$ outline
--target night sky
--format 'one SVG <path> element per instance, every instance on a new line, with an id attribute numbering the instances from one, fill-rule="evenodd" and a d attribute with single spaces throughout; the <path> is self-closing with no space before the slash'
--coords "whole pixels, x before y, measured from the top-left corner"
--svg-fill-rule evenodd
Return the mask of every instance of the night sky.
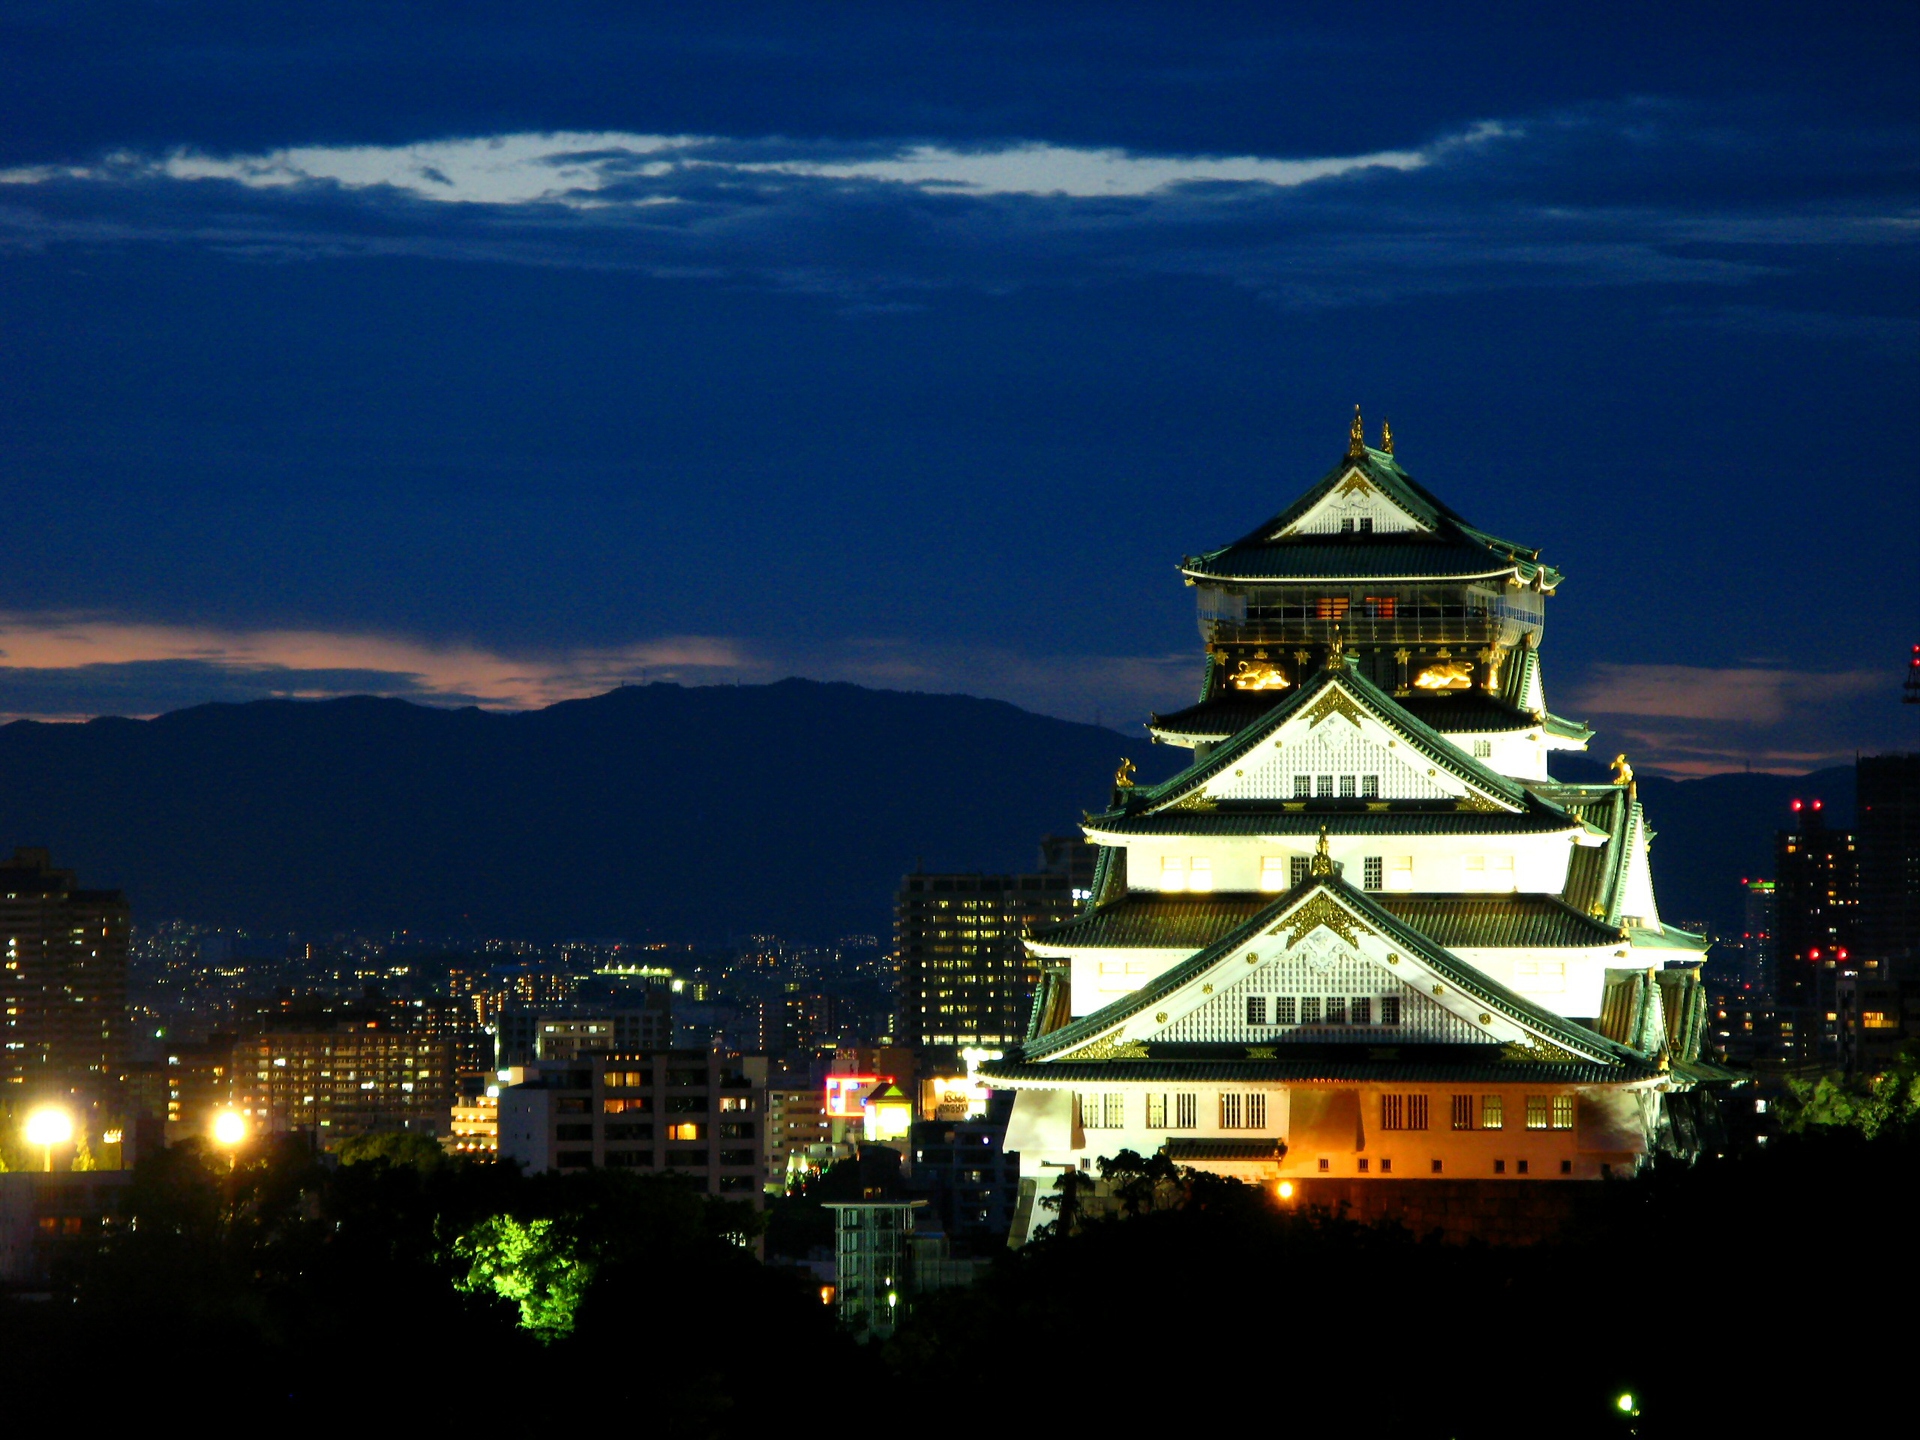
<path id="1" fill-rule="evenodd" d="M 1200 653 L 1179 557 L 1230 541 L 1285 505 L 1341 457 L 1353 404 L 1392 421 L 1402 464 L 1481 528 L 1535 546 L 1566 572 L 1543 650 L 1551 702 L 1648 770 L 1807 769 L 1882 747 L 1920 748 L 1920 708 L 1896 703 L 1907 648 L 1920 638 L 1920 6 L 1436 6 L 464 4 L 11 4 L 0 18 L 0 715 L 149 714 L 211 699 L 374 692 L 443 703 L 534 705 L 643 678 L 708 683 L 797 675 L 982 695 L 1120 728 L 1192 700 Z"/>

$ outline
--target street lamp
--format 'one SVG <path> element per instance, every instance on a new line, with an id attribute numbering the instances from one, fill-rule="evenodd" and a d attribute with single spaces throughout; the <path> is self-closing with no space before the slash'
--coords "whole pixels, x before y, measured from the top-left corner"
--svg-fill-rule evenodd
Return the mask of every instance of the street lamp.
<path id="1" fill-rule="evenodd" d="M 68 1113 L 56 1107 L 48 1106 L 33 1111 L 25 1122 L 25 1138 L 29 1144 L 43 1147 L 45 1151 L 45 1168 L 50 1174 L 52 1170 L 52 1150 L 54 1146 L 66 1144 L 73 1137 L 73 1121 Z"/>
<path id="2" fill-rule="evenodd" d="M 247 1126 L 244 1116 L 232 1110 L 216 1112 L 211 1125 L 211 1135 L 215 1143 L 228 1151 L 230 1169 L 234 1169 L 237 1159 L 237 1150 L 247 1137 Z"/>

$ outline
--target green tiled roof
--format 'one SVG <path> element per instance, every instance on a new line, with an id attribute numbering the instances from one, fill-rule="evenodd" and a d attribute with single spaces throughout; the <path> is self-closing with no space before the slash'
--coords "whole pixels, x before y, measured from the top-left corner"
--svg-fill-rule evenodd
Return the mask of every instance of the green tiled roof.
<path id="1" fill-rule="evenodd" d="M 1465 578 L 1515 573 L 1530 583 L 1537 575 L 1549 589 L 1560 582 L 1560 572 L 1539 562 L 1538 552 L 1477 530 L 1413 479 L 1388 453 L 1369 449 L 1361 459 L 1345 459 L 1285 510 L 1234 543 L 1186 561 L 1182 569 L 1195 578 L 1267 580 L 1304 579 Z M 1316 535 L 1271 539 L 1305 514 L 1357 467 L 1384 496 L 1424 527 L 1424 532 Z"/>
<path id="2" fill-rule="evenodd" d="M 1248 1161 L 1279 1160 L 1286 1152 L 1286 1144 L 1276 1139 L 1209 1139 L 1169 1136 L 1163 1148 L 1168 1158 L 1176 1162 L 1213 1161 Z"/>
<path id="3" fill-rule="evenodd" d="M 1316 836 L 1323 826 L 1331 836 L 1365 836 L 1511 834 L 1560 833 L 1580 828 L 1576 819 L 1542 806 L 1518 813 L 1489 811 L 1400 809 L 1376 812 L 1338 808 L 1340 802 L 1304 802 L 1301 811 L 1281 810 L 1282 802 L 1222 803 L 1215 808 L 1179 808 L 1144 814 L 1091 816 L 1082 823 L 1091 834 L 1116 836 L 1191 835 L 1222 836 Z"/>
<path id="4" fill-rule="evenodd" d="M 1136 1060 L 1093 1062 L 1045 1062 L 1014 1059 L 982 1063 L 977 1073 L 986 1080 L 1097 1084 L 1117 1080 L 1177 1083 L 1185 1082 L 1388 1083 L 1400 1082 L 1463 1083 L 1613 1084 L 1648 1079 L 1659 1072 L 1643 1060 L 1627 1058 L 1616 1064 L 1595 1061 L 1531 1062 L 1506 1060 L 1501 1046 L 1461 1046 L 1457 1055 L 1444 1059 L 1399 1059 L 1376 1053 L 1382 1048 L 1356 1045 L 1346 1057 L 1307 1056 L 1256 1060 Z"/>
<path id="5" fill-rule="evenodd" d="M 1031 938 L 1049 947 L 1098 948 L 1160 948 L 1192 951 L 1210 944 L 1245 923 L 1246 919 L 1272 902 L 1273 895 L 1261 892 L 1224 892 L 1203 896 L 1131 891 L 1112 902 L 1074 918 L 1032 931 Z"/>
<path id="6" fill-rule="evenodd" d="M 1543 722 L 1503 697 L 1477 687 L 1471 690 L 1427 692 L 1391 697 L 1400 708 L 1438 732 L 1448 734 L 1510 732 L 1541 728 L 1556 734 L 1585 738 L 1591 733 L 1584 725 L 1549 715 Z M 1230 737 L 1257 720 L 1286 698 L 1284 692 L 1230 692 L 1177 711 L 1152 715 L 1148 727 L 1151 731 L 1195 737 Z"/>
<path id="7" fill-rule="evenodd" d="M 1579 948 L 1620 945 L 1617 931 L 1569 907 L 1556 897 L 1525 894 L 1471 896 L 1369 892 L 1375 903 L 1434 942 L 1451 950 L 1485 948 Z M 1032 932 L 1031 939 L 1049 947 L 1085 949 L 1165 949 L 1191 952 L 1212 944 L 1272 902 L 1273 895 L 1260 892 L 1221 892 L 1205 895 L 1134 891 L 1082 915 Z"/>
<path id="8" fill-rule="evenodd" d="M 1559 897 L 1540 895 L 1481 896 L 1436 894 L 1381 894 L 1373 897 L 1381 906 L 1435 942 L 1450 949 L 1563 947 L 1582 948 L 1621 945 L 1617 930 L 1565 904 Z"/>
<path id="9" fill-rule="evenodd" d="M 1329 688 L 1337 688 L 1395 732 L 1417 752 L 1488 794 L 1521 809 L 1532 807 L 1530 793 L 1518 783 L 1474 759 L 1355 670 L 1345 666 L 1321 670 L 1207 757 L 1155 787 L 1142 787 L 1131 792 L 1126 807 L 1129 813 L 1162 807 L 1201 787 L 1208 779 L 1229 768 L 1290 718 Z"/>
<path id="10" fill-rule="evenodd" d="M 1372 896 L 1349 887 L 1337 877 L 1311 877 L 1250 916 L 1243 925 L 1128 995 L 1026 1045 L 1023 1058 L 1040 1059 L 1091 1041 L 1180 988 L 1317 891 L 1325 890 L 1364 917 L 1369 926 L 1413 954 L 1460 992 L 1568 1050 L 1605 1064 L 1621 1064 L 1636 1059 L 1630 1052 L 1601 1035 L 1525 999 L 1463 961 L 1381 907 Z"/>
<path id="11" fill-rule="evenodd" d="M 1693 955 L 1702 955 L 1711 947 L 1711 943 L 1705 936 L 1668 926 L 1659 931 L 1637 927 L 1630 928 L 1631 941 L 1638 950 L 1669 950 L 1683 952 Z"/>

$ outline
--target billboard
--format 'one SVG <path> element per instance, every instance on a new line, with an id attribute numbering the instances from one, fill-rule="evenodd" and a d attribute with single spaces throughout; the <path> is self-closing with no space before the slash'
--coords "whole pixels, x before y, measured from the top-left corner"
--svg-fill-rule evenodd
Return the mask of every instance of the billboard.
<path id="1" fill-rule="evenodd" d="M 828 1117 L 842 1119 L 858 1119 L 864 1117 L 863 1102 L 874 1087 L 890 1077 L 874 1075 L 856 1075 L 830 1074 L 825 1079 L 825 1112 Z"/>

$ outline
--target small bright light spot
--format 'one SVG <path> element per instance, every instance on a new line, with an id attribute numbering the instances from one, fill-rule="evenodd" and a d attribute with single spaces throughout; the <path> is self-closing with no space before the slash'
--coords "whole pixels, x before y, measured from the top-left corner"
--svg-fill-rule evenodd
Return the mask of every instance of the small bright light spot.
<path id="1" fill-rule="evenodd" d="M 1616 1400 L 1616 1408 L 1624 1414 L 1637 1414 L 1635 1398 L 1631 1393 L 1623 1393 Z"/>
<path id="2" fill-rule="evenodd" d="M 1277 1196 L 1283 1200 L 1291 1199 L 1296 1191 L 1292 1182 L 1282 1180 L 1277 1187 Z"/>
<path id="3" fill-rule="evenodd" d="M 212 1128 L 213 1137 L 218 1144 L 229 1147 L 237 1146 L 246 1139 L 247 1128 L 244 1117 L 232 1111 L 222 1111 L 215 1116 Z"/>
<path id="4" fill-rule="evenodd" d="M 889 1291 L 887 1298 L 887 1304 L 891 1308 L 897 1305 L 898 1297 L 896 1292 Z"/>
<path id="5" fill-rule="evenodd" d="M 64 1111 L 51 1107 L 47 1107 L 32 1112 L 26 1120 L 25 1136 L 29 1144 L 39 1146 L 52 1146 L 67 1143 L 73 1136 L 73 1123 L 71 1117 Z"/>

